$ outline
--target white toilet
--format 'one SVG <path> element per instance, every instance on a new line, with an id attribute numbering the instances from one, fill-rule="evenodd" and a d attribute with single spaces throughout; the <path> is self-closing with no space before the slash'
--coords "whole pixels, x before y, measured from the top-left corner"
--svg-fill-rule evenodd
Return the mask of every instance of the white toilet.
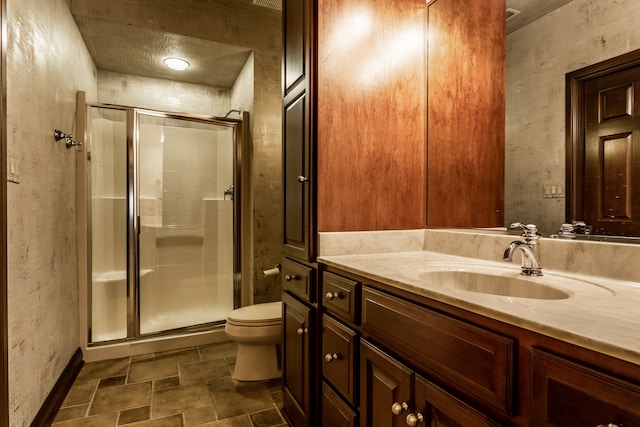
<path id="1" fill-rule="evenodd" d="M 238 349 L 233 378 L 242 381 L 257 381 L 280 377 L 282 372 L 279 367 L 278 346 L 282 341 L 283 330 L 282 321 L 282 303 L 278 301 L 251 305 L 234 310 L 228 314 L 226 322 L 225 331 L 230 339 L 238 344 Z"/>

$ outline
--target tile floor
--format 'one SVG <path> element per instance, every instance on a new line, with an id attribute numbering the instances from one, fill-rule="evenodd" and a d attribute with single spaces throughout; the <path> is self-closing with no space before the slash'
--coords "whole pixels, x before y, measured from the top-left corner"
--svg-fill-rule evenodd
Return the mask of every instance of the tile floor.
<path id="1" fill-rule="evenodd" d="M 235 343 L 229 342 L 185 349 L 90 363 L 84 365 L 55 419 L 53 427 L 100 427 L 123 426 L 183 427 L 194 426 L 227 427 L 287 426 L 280 413 L 282 405 L 281 379 L 259 382 L 237 382 L 231 377 L 237 349 Z"/>

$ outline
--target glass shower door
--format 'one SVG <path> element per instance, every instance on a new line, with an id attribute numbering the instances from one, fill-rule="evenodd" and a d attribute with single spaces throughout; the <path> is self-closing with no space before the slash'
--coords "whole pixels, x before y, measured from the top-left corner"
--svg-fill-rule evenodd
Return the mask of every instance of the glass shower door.
<path id="1" fill-rule="evenodd" d="M 89 291 L 91 304 L 90 321 L 91 338 L 93 342 L 99 342 L 127 338 L 128 306 L 127 302 L 128 286 L 127 267 L 128 263 L 127 240 L 127 171 L 128 167 L 127 146 L 127 112 L 119 109 L 92 107 L 88 116 L 91 135 L 90 180 L 91 184 L 90 203 L 91 267 L 91 284 Z"/>
<path id="2" fill-rule="evenodd" d="M 222 123 L 205 122 L 139 112 L 137 124 L 139 142 L 137 156 L 139 233 L 139 326 L 141 335 L 225 320 L 228 312 L 234 309 L 234 209 L 233 201 L 235 129 Z"/>

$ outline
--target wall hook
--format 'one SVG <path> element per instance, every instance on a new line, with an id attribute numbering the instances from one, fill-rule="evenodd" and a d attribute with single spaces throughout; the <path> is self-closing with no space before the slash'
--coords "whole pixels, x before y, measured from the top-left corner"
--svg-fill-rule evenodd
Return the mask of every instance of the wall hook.
<path id="1" fill-rule="evenodd" d="M 60 141 L 60 140 L 64 139 L 66 144 L 66 148 L 68 149 L 74 146 L 81 146 L 83 142 L 77 141 L 75 141 L 72 134 L 67 134 L 58 129 L 54 129 L 54 136 L 56 141 Z"/>

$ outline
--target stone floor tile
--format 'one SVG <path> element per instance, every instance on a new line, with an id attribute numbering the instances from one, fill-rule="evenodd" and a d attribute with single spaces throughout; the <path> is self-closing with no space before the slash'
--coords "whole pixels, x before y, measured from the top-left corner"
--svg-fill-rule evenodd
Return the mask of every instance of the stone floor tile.
<path id="1" fill-rule="evenodd" d="M 156 360 L 167 358 L 176 358 L 179 364 L 188 363 L 198 362 L 202 360 L 200 353 L 197 347 L 182 349 L 159 352 L 154 355 Z"/>
<path id="2" fill-rule="evenodd" d="M 183 412 L 185 427 L 190 427 L 197 426 L 217 420 L 217 414 L 213 405 L 203 407 L 192 410 L 187 411 Z"/>
<path id="3" fill-rule="evenodd" d="M 252 414 L 250 414 L 250 418 L 252 422 L 255 427 L 272 427 L 281 425 L 284 421 L 276 409 L 271 409 L 269 410 L 263 411 Z"/>
<path id="4" fill-rule="evenodd" d="M 142 407 L 134 408 L 121 411 L 120 412 L 118 420 L 118 426 L 125 425 L 141 421 L 150 419 L 150 406 L 144 406 Z"/>
<path id="5" fill-rule="evenodd" d="M 129 367 L 129 358 L 119 358 L 110 360 L 85 363 L 82 368 L 78 376 L 76 381 L 84 381 L 96 379 L 109 378 L 127 374 Z"/>
<path id="6" fill-rule="evenodd" d="M 224 359 L 213 359 L 215 360 L 210 360 L 182 365 L 180 367 L 180 381 L 182 385 L 201 383 L 205 384 L 210 381 L 215 381 L 223 377 L 230 377 L 229 371 Z"/>
<path id="7" fill-rule="evenodd" d="M 120 386 L 109 387 L 97 390 L 94 397 L 89 413 L 93 415 L 101 413 L 121 410 L 134 408 L 151 404 L 151 382 L 140 383 Z"/>
<path id="8" fill-rule="evenodd" d="M 118 414 L 116 411 L 111 413 L 106 413 L 88 417 L 71 420 L 59 423 L 52 424 L 52 427 L 115 427 Z"/>
<path id="9" fill-rule="evenodd" d="M 86 414 L 90 403 L 83 404 L 74 406 L 62 407 L 58 412 L 55 417 L 54 422 L 61 422 L 84 417 Z"/>
<path id="10" fill-rule="evenodd" d="M 123 385 L 126 383 L 126 375 L 116 377 L 106 378 L 101 379 L 99 383 L 98 388 L 102 388 L 114 386 Z"/>
<path id="11" fill-rule="evenodd" d="M 183 418 L 181 414 L 173 415 L 161 418 L 144 421 L 128 425 L 127 427 L 184 427 Z"/>
<path id="12" fill-rule="evenodd" d="M 253 427 L 252 423 L 248 415 L 244 415 L 236 417 L 228 418 L 225 419 L 204 424 L 199 427 Z"/>
<path id="13" fill-rule="evenodd" d="M 273 403 L 263 384 L 253 386 L 249 385 L 236 388 L 235 390 L 223 390 L 212 392 L 214 406 L 215 406 L 219 416 L 222 419 L 273 408 Z"/>
<path id="14" fill-rule="evenodd" d="M 202 360 L 206 360 L 217 359 L 231 356 L 235 356 L 237 353 L 237 344 L 234 342 L 227 342 L 223 343 L 219 343 L 207 345 L 199 347 L 200 352 L 202 356 Z"/>
<path id="15" fill-rule="evenodd" d="M 174 387 L 180 386 L 180 376 L 174 376 L 172 377 L 164 378 L 153 380 L 153 391 L 157 391 Z"/>
<path id="16" fill-rule="evenodd" d="M 130 368 L 127 382 L 130 384 L 134 383 L 175 376 L 178 375 L 178 369 L 177 360 L 174 358 L 170 358 L 166 359 L 154 360 L 132 363 Z"/>
<path id="17" fill-rule="evenodd" d="M 208 388 L 205 384 L 195 384 L 193 385 L 185 385 L 164 390 L 157 391 L 153 393 L 152 408 L 152 419 L 195 409 L 202 407 L 212 405 L 212 400 Z"/>
<path id="18" fill-rule="evenodd" d="M 72 406 L 84 403 L 90 403 L 96 389 L 98 385 L 99 380 L 81 381 L 76 380 L 69 391 L 62 405 L 63 407 L 68 406 Z"/>

